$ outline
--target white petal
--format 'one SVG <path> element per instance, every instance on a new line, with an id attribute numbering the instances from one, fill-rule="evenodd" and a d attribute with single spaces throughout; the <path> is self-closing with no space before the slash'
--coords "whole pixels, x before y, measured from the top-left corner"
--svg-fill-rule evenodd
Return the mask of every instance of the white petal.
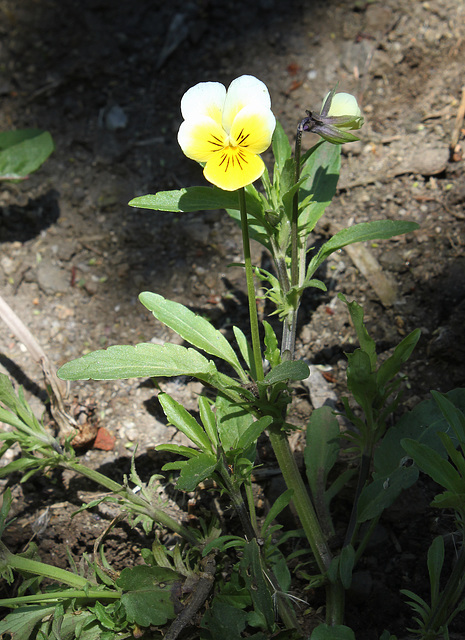
<path id="1" fill-rule="evenodd" d="M 204 116 L 208 116 L 220 124 L 226 93 L 226 89 L 221 83 L 215 82 L 202 82 L 190 88 L 183 96 L 181 100 L 181 111 L 183 118 L 192 120 Z"/>
<path id="2" fill-rule="evenodd" d="M 334 95 L 328 114 L 328 116 L 352 116 L 356 119 L 362 115 L 356 99 L 354 96 L 348 93 L 338 93 Z"/>
<path id="3" fill-rule="evenodd" d="M 265 84 L 253 76 L 245 75 L 234 80 L 230 85 L 227 91 L 223 109 L 223 126 L 226 132 L 229 133 L 234 119 L 238 112 L 246 106 L 252 105 L 269 110 L 271 106 L 271 99 L 267 88 Z"/>

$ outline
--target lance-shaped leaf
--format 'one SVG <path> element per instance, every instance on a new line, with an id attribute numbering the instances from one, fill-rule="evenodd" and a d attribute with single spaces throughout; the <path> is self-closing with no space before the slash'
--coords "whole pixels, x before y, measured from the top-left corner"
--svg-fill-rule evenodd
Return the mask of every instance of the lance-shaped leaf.
<path id="1" fill-rule="evenodd" d="M 58 376 L 65 380 L 100 380 L 123 379 L 142 377 L 169 377 L 183 375 L 214 374 L 216 370 L 215 364 L 193 349 L 171 344 L 160 345 L 149 343 L 142 343 L 135 346 L 123 345 L 112 346 L 105 350 L 94 351 L 82 357 L 67 363 L 59 369 Z"/>
<path id="2" fill-rule="evenodd" d="M 275 129 L 273 134 L 272 143 L 273 154 L 275 158 L 276 167 L 278 171 L 282 170 L 286 161 L 291 157 L 292 149 L 288 137 L 279 121 L 276 121 Z"/>
<path id="3" fill-rule="evenodd" d="M 263 624 L 270 630 L 273 628 L 274 620 L 274 609 L 271 594 L 263 572 L 259 548 L 255 539 L 253 539 L 245 545 L 243 552 L 244 554 L 240 564 L 240 569 L 241 575 L 251 596 L 255 612 L 262 617 Z"/>
<path id="4" fill-rule="evenodd" d="M 306 439 L 306 446 L 304 452 L 304 457 L 306 468 L 306 472 L 312 494 L 315 501 L 324 499 L 328 474 L 332 469 L 338 458 L 340 447 L 340 431 L 338 422 L 331 407 L 323 406 L 313 411 L 307 426 Z"/>
<path id="5" fill-rule="evenodd" d="M 134 198 L 129 203 L 130 206 L 160 211 L 173 212 L 192 212 L 202 210 L 231 209 L 239 209 L 239 200 L 237 192 L 224 191 L 215 187 L 189 187 L 178 190 L 168 191 L 164 191 Z M 260 199 L 254 197 L 249 193 L 246 192 L 246 201 L 248 213 L 255 217 L 261 217 L 263 209 Z"/>
<path id="6" fill-rule="evenodd" d="M 362 242 L 383 239 L 388 239 L 394 236 L 411 232 L 418 228 L 419 224 L 409 221 L 380 220 L 357 224 L 338 232 L 327 242 L 322 246 L 318 252 L 312 259 L 308 267 L 306 278 L 311 278 L 320 265 L 334 252 L 345 246 L 358 242 Z"/>
<path id="7" fill-rule="evenodd" d="M 340 145 L 336 145 L 326 142 L 321 142 L 313 147 L 302 167 L 302 174 L 306 176 L 299 193 L 300 208 L 299 219 L 299 231 L 305 235 L 310 233 L 335 195 L 340 169 L 340 158 L 341 150 Z"/>
<path id="8" fill-rule="evenodd" d="M 271 416 L 263 416 L 258 420 L 252 423 L 240 436 L 238 440 L 236 445 L 237 449 L 242 450 L 246 450 L 253 444 L 254 444 L 263 431 L 269 427 L 273 420 Z"/>
<path id="9" fill-rule="evenodd" d="M 195 419 L 182 405 L 177 402 L 166 393 L 159 393 L 158 399 L 169 422 L 181 431 L 196 445 L 203 451 L 212 452 L 212 446 L 208 437 L 201 425 Z"/>
<path id="10" fill-rule="evenodd" d="M 288 380 L 304 380 L 311 374 L 308 365 L 302 361 L 286 361 L 277 365 L 268 373 L 260 384 L 271 385 Z"/>
<path id="11" fill-rule="evenodd" d="M 139 297 L 143 305 L 152 312 L 158 320 L 178 333 L 182 338 L 194 346 L 229 363 L 240 376 L 246 381 L 247 377 L 240 364 L 236 354 L 223 334 L 212 325 L 209 321 L 193 312 L 182 304 L 166 299 L 161 295 L 149 292 L 142 292 Z"/>

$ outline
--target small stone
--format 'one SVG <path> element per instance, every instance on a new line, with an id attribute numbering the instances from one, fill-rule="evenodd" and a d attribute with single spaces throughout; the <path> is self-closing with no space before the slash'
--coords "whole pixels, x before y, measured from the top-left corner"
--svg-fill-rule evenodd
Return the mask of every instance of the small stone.
<path id="1" fill-rule="evenodd" d="M 105 126 L 107 130 L 111 131 L 115 131 L 120 130 L 126 128 L 128 122 L 128 118 L 126 114 L 122 108 L 118 105 L 114 105 L 105 113 Z"/>
<path id="2" fill-rule="evenodd" d="M 8 276 L 12 275 L 15 270 L 15 264 L 13 260 L 7 256 L 2 256 L 0 263 L 5 275 Z"/>
<path id="3" fill-rule="evenodd" d="M 37 281 L 39 286 L 46 294 L 51 295 L 58 293 L 64 293 L 69 291 L 70 283 L 70 277 L 68 273 L 59 266 L 47 260 L 43 260 L 37 267 Z"/>

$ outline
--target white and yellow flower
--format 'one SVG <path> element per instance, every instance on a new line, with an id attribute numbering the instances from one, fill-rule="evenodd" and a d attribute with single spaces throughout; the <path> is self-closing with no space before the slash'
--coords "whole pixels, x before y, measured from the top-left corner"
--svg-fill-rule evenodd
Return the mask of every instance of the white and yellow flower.
<path id="1" fill-rule="evenodd" d="M 219 82 L 203 82 L 192 87 L 183 96 L 181 102 L 181 111 L 184 119 L 178 133 L 178 141 L 186 156 L 201 163 L 205 163 L 204 174 L 207 180 L 223 190 L 232 191 L 252 183 L 262 175 L 265 166 L 260 156 L 270 145 L 276 122 L 271 109 L 271 102 L 268 90 L 265 84 L 253 76 L 245 75 L 234 80 L 227 89 Z"/>

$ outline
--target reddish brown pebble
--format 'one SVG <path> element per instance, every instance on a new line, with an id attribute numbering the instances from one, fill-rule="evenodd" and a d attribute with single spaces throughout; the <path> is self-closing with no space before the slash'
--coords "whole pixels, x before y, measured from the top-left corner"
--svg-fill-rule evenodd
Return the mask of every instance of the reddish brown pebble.
<path id="1" fill-rule="evenodd" d="M 113 450 L 116 441 L 116 437 L 109 432 L 105 427 L 99 427 L 93 446 L 94 449 L 99 449 L 105 451 L 109 451 Z"/>

